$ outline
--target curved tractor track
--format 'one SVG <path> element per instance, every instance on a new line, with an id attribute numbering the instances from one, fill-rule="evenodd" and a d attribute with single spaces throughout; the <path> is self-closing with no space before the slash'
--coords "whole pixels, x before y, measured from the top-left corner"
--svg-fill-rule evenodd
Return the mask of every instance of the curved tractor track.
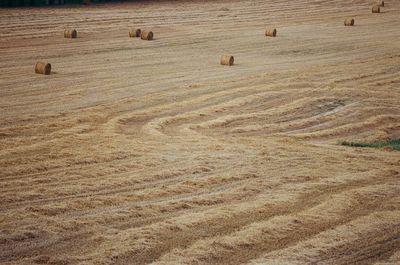
<path id="1" fill-rule="evenodd" d="M 339 141 L 373 142 L 400 138 L 400 1 L 387 1 L 381 14 L 372 14 L 370 1 L 331 1 L 219 0 L 215 1 L 156 1 L 76 7 L 0 9 L 0 249 L 0 264 L 400 264 L 400 153 L 394 150 L 353 148 L 337 145 Z M 128 29 L 135 26 L 153 30 L 156 38 L 151 42 L 128 38 Z M 52 62 L 53 74 L 49 76 L 33 74 L 34 63 L 40 60 Z M 220 54 L 235 55 L 235 66 L 220 66 L 218 62 Z M 62 32 L 68 26 L 78 29 L 78 39 L 63 39 Z M 277 38 L 266 38 L 263 33 L 265 26 L 275 26 L 278 30 Z M 355 17 L 355 27 L 343 27 L 345 17 Z"/>

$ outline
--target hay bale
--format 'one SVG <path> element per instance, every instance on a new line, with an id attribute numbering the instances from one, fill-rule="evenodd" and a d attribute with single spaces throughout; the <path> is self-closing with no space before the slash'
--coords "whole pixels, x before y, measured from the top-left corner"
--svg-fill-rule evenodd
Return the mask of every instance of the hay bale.
<path id="1" fill-rule="evenodd" d="M 129 37 L 133 38 L 137 37 L 141 37 L 141 29 L 131 29 L 129 32 Z"/>
<path id="2" fill-rule="evenodd" d="M 50 75 L 51 71 L 51 64 L 46 62 L 37 62 L 35 66 L 35 73 L 39 74 Z"/>
<path id="3" fill-rule="evenodd" d="M 144 40 L 153 40 L 153 38 L 154 36 L 152 31 L 145 30 L 141 32 L 141 39 Z"/>
<path id="4" fill-rule="evenodd" d="M 355 20 L 352 18 L 347 18 L 346 20 L 345 18 L 344 25 L 347 26 L 354 26 L 354 24 Z"/>
<path id="5" fill-rule="evenodd" d="M 222 55 L 220 59 L 220 64 L 223 65 L 229 65 L 229 66 L 233 65 L 234 61 L 234 57 L 229 55 Z"/>
<path id="6" fill-rule="evenodd" d="M 272 37 L 276 37 L 277 33 L 277 30 L 274 28 L 267 28 L 265 32 L 265 35 L 268 36 Z"/>
<path id="7" fill-rule="evenodd" d="M 384 1 L 380 0 L 375 0 L 375 5 L 379 6 L 380 7 L 384 7 Z"/>
<path id="8" fill-rule="evenodd" d="M 67 29 L 69 30 L 65 30 L 64 33 L 64 38 L 77 38 L 77 31 L 74 29 Z"/>
<path id="9" fill-rule="evenodd" d="M 380 7 L 376 5 L 372 7 L 372 13 L 380 13 Z"/>

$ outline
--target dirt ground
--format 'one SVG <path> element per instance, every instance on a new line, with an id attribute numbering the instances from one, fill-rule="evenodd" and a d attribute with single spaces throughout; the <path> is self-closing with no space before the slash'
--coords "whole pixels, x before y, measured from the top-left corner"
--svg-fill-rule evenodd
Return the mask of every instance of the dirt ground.
<path id="1" fill-rule="evenodd" d="M 381 14 L 372 14 L 370 0 L 318 0 L 280 1 L 274 0 L 159 1 L 74 7 L 0 9 L 0 264 L 336 264 L 400 264 L 400 152 L 386 149 L 355 148 L 338 145 L 342 140 L 368 142 L 400 138 L 400 1 L 388 0 Z M 135 26 L 154 31 L 155 41 L 128 38 L 128 29 Z M 34 74 L 34 64 L 42 59 L 52 64 L 53 74 L 49 76 Z M 218 65 L 221 53 L 235 55 L 235 65 L 231 67 Z M 78 30 L 78 39 L 63 39 L 63 29 L 72 27 Z M 265 38 L 265 26 L 277 27 L 277 38 Z M 344 27 L 343 22 L 346 17 L 355 17 L 355 27 Z"/>

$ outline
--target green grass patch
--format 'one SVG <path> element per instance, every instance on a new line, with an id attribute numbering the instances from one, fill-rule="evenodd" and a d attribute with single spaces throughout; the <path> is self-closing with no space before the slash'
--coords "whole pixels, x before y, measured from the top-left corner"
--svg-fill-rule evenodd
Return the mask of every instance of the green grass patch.
<path id="1" fill-rule="evenodd" d="M 377 148 L 383 148 L 388 147 L 393 149 L 394 150 L 400 151 L 400 139 L 395 139 L 393 140 L 386 141 L 384 142 L 366 143 L 354 142 L 350 142 L 344 141 L 340 142 L 340 145 L 355 147 Z"/>

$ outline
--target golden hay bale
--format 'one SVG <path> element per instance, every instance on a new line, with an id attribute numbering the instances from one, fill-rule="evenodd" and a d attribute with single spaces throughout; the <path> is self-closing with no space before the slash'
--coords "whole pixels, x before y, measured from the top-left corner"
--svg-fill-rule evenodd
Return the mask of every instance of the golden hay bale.
<path id="1" fill-rule="evenodd" d="M 229 66 L 233 65 L 234 61 L 234 57 L 229 55 L 222 55 L 220 59 L 220 64 L 223 65 L 229 65 Z"/>
<path id="2" fill-rule="evenodd" d="M 346 20 L 345 18 L 344 25 L 347 26 L 354 26 L 354 24 L 355 20 L 352 18 L 347 18 Z"/>
<path id="3" fill-rule="evenodd" d="M 382 7 L 384 7 L 384 1 L 380 0 L 375 0 L 375 5 Z"/>
<path id="4" fill-rule="evenodd" d="M 35 73 L 40 74 L 49 75 L 51 72 L 51 64 L 46 62 L 37 62 L 35 68 Z"/>
<path id="5" fill-rule="evenodd" d="M 153 36 L 154 36 L 152 31 L 145 30 L 141 32 L 141 39 L 146 40 L 153 40 Z"/>
<path id="6" fill-rule="evenodd" d="M 373 6 L 372 9 L 372 13 L 380 13 L 380 7 L 376 5 L 377 6 Z"/>
<path id="7" fill-rule="evenodd" d="M 268 36 L 272 37 L 276 37 L 277 33 L 277 30 L 274 28 L 267 28 L 265 32 L 265 35 Z"/>
<path id="8" fill-rule="evenodd" d="M 74 29 L 68 29 L 70 30 L 65 30 L 64 33 L 64 38 L 77 38 L 77 31 Z"/>
<path id="9" fill-rule="evenodd" d="M 141 35 L 141 29 L 131 29 L 129 32 L 129 37 L 133 38 L 138 37 L 142 36 Z"/>

